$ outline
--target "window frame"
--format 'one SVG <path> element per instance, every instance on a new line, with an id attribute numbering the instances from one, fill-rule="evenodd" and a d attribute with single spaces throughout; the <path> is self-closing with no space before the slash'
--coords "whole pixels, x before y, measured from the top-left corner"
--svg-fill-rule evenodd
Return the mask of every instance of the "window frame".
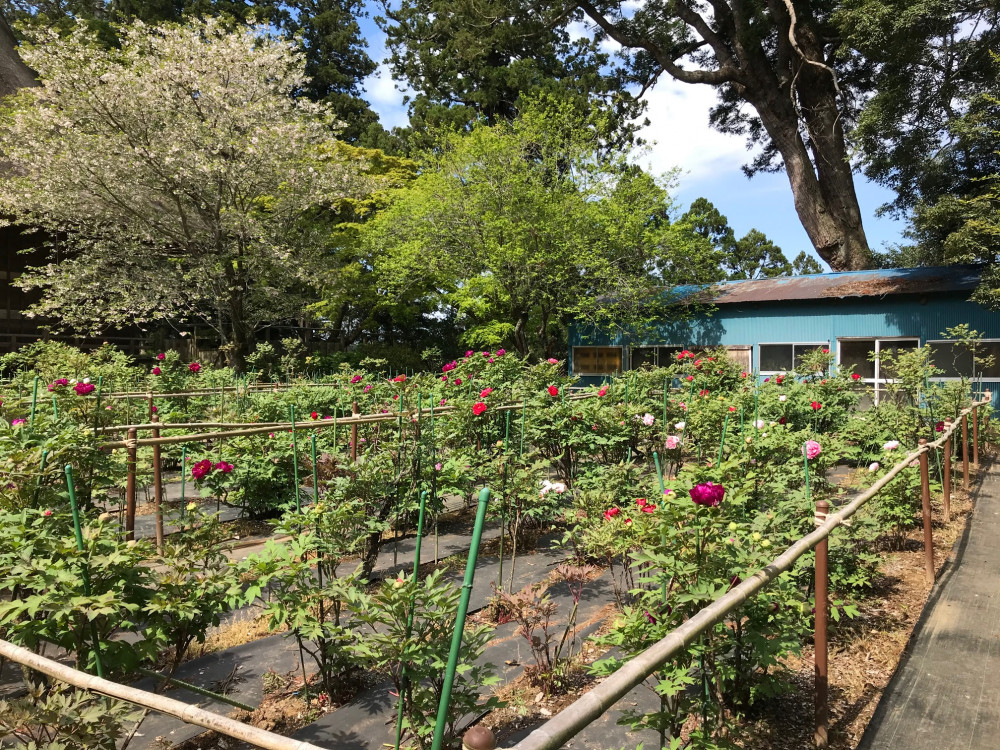
<path id="1" fill-rule="evenodd" d="M 792 346 L 792 366 L 794 369 L 795 359 L 795 346 L 826 348 L 830 347 L 830 341 L 820 342 L 808 342 L 796 341 L 792 342 L 782 341 L 766 341 L 756 343 L 755 350 L 751 353 L 756 355 L 756 361 L 758 364 L 762 363 L 762 356 L 760 350 L 761 346 Z M 760 369 L 757 374 L 767 376 L 781 374 L 789 370 L 766 370 Z"/>
<path id="2" fill-rule="evenodd" d="M 881 378 L 881 364 L 879 356 L 883 342 L 894 342 L 911 341 L 916 342 L 916 349 L 929 342 L 922 342 L 919 336 L 889 336 L 885 337 L 873 336 L 857 336 L 853 337 L 837 337 L 836 362 L 837 372 L 841 370 L 841 355 L 842 349 L 839 342 L 846 341 L 864 341 L 873 340 L 875 344 L 874 378 L 860 378 L 857 382 L 873 388 L 875 405 L 879 404 L 882 388 L 879 386 L 894 382 L 894 378 Z"/>
<path id="3" fill-rule="evenodd" d="M 989 378 L 981 376 L 974 371 L 968 378 L 970 382 L 1000 383 L 1000 377 L 995 377 Z M 944 376 L 934 376 L 929 379 L 933 381 L 948 382 L 961 381 L 962 377 Z M 939 339 L 928 339 L 924 343 L 929 345 L 940 344 L 953 344 L 958 343 L 958 340 Z M 1000 338 L 984 338 L 977 341 L 980 343 L 985 343 L 1000 344 Z M 973 357 L 973 366 L 975 369 L 975 357 Z"/>
<path id="4" fill-rule="evenodd" d="M 668 366 L 677 360 L 672 359 L 668 362 L 664 363 L 659 360 L 660 350 L 665 349 L 674 349 L 678 352 L 691 348 L 686 345 L 660 344 L 645 344 L 641 345 L 630 345 L 628 353 L 628 371 L 640 369 L 633 366 L 632 355 L 633 351 L 640 349 L 650 349 L 654 350 L 653 367 L 660 368 Z"/>
<path id="5" fill-rule="evenodd" d="M 571 348 L 572 358 L 572 375 L 586 377 L 600 377 L 617 375 L 625 371 L 625 361 L 624 346 L 620 345 L 575 345 Z M 620 354 L 619 360 L 622 365 L 618 371 L 606 372 L 579 372 L 577 369 L 577 359 L 576 350 L 581 348 L 588 349 L 618 349 Z"/>

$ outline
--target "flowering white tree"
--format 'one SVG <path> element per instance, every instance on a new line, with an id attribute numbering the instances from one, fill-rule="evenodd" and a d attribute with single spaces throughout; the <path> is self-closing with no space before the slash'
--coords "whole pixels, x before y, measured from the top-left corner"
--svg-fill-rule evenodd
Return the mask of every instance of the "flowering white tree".
<path id="1" fill-rule="evenodd" d="M 332 136 L 334 124 L 324 106 L 289 96 L 306 82 L 301 54 L 259 28 L 229 32 L 215 19 L 185 25 L 146 26 L 140 23 L 121 29 L 121 48 L 107 49 L 82 26 L 65 37 L 43 30 L 21 49 L 25 62 L 39 74 L 42 84 L 4 100 L 0 115 L 0 152 L 6 174 L 0 182 L 0 211 L 55 238 L 49 264 L 30 269 L 19 283 L 45 292 L 30 314 L 54 318 L 60 327 L 93 334 L 107 327 L 161 320 L 202 322 L 217 330 L 231 362 L 239 367 L 260 325 L 295 316 L 310 297 L 310 273 L 322 245 L 321 222 L 312 221 L 319 213 L 367 190 L 364 164 Z"/>

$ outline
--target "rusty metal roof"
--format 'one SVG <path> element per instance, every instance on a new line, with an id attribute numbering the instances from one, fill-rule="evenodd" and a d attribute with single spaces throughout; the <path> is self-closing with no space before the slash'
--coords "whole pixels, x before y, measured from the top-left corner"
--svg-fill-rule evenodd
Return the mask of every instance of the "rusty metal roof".
<path id="1" fill-rule="evenodd" d="M 705 287 L 685 287 L 675 290 L 690 300 L 692 296 L 703 302 L 718 304 L 729 304 L 795 300 L 833 299 L 855 297 L 884 297 L 893 295 L 972 291 L 978 286 L 982 267 L 977 265 L 953 265 L 953 266 L 871 270 L 820 274 L 757 280 L 725 281 Z"/>

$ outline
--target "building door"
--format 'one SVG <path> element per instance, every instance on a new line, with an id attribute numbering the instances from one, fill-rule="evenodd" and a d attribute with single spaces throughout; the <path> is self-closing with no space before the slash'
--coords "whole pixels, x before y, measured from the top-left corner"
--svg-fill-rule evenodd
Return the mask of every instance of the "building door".
<path id="1" fill-rule="evenodd" d="M 878 404 L 880 400 L 886 396 L 886 385 L 893 382 L 894 374 L 888 364 L 883 365 L 880 355 L 883 351 L 896 353 L 907 350 L 913 350 L 919 347 L 919 338 L 900 337 L 898 338 L 848 338 L 838 339 L 837 356 L 838 369 L 845 370 L 849 369 L 860 375 L 859 386 L 872 388 L 874 392 L 874 403 Z M 861 399 L 860 408 L 866 406 L 866 399 Z"/>

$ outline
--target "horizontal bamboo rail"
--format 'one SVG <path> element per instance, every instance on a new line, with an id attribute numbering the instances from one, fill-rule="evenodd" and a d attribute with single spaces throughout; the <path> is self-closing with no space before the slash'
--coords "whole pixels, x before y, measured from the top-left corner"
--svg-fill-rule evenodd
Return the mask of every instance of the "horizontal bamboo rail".
<path id="1" fill-rule="evenodd" d="M 69 685 L 124 701 L 177 718 L 186 723 L 202 727 L 267 750 L 325 750 L 319 746 L 286 737 L 236 721 L 174 699 L 134 688 L 88 674 L 33 653 L 29 650 L 0 639 L 0 656 L 28 667 Z"/>
<path id="2" fill-rule="evenodd" d="M 292 429 L 292 422 L 262 424 L 255 423 L 250 427 L 244 429 L 140 439 L 135 442 L 138 447 L 193 442 L 202 442 L 222 438 L 247 436 Z M 321 429 L 337 425 L 350 425 L 396 421 L 402 418 L 407 421 L 430 418 L 431 413 L 429 409 L 413 410 L 381 414 L 372 414 L 316 420 L 296 421 L 295 430 Z M 523 408 L 523 404 L 509 404 L 491 408 L 493 412 L 513 411 Z M 129 444 L 128 440 L 103 443 L 101 447 L 109 449 L 126 448 Z M 445 406 L 434 409 L 433 413 L 438 416 L 455 413 L 456 406 Z M 120 426 L 115 429 L 123 431 L 131 429 L 153 429 L 153 424 Z M 577 401 L 594 397 L 593 393 L 580 393 L 567 396 L 568 400 Z M 157 423 L 156 427 L 162 431 L 176 428 L 168 423 Z"/>
<path id="3" fill-rule="evenodd" d="M 617 671 L 564 709 L 513 747 L 513 750 L 556 750 L 605 713 L 631 690 L 656 671 L 671 657 L 693 642 L 702 632 L 718 623 L 729 613 L 743 604 L 781 574 L 791 568 L 799 558 L 829 536 L 832 531 L 852 516 L 911 463 L 922 455 L 942 446 L 956 428 L 957 420 L 934 442 L 924 444 L 909 453 L 869 488 L 837 512 L 831 515 L 811 533 L 798 540 L 770 563 L 714 602 L 701 610 L 652 646 L 631 659 Z M 963 417 L 991 400 L 987 397 L 962 410 L 959 416 Z"/>

